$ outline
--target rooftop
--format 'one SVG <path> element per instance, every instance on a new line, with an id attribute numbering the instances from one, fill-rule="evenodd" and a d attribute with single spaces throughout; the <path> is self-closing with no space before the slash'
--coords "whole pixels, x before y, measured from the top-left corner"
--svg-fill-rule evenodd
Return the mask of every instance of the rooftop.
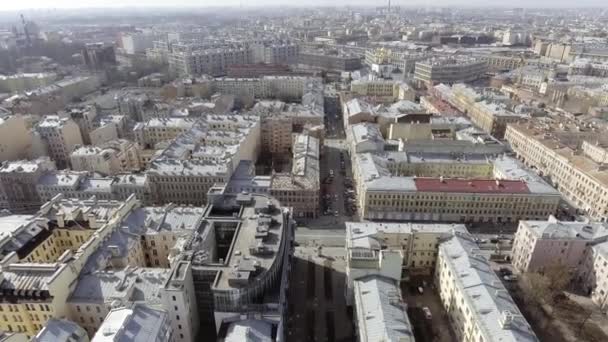
<path id="1" fill-rule="evenodd" d="M 111 310 L 91 341 L 94 342 L 136 342 L 163 341 L 168 339 L 170 331 L 167 327 L 167 322 L 168 316 L 167 312 L 144 305 L 135 305 L 131 308 L 121 308 Z"/>
<path id="2" fill-rule="evenodd" d="M 357 314 L 357 328 L 364 331 L 368 341 L 389 341 L 414 342 L 414 336 L 411 324 L 407 315 L 407 306 L 403 301 L 400 294 L 400 287 L 393 280 L 379 276 L 369 276 L 354 281 L 354 295 Z"/>
<path id="3" fill-rule="evenodd" d="M 149 304 L 159 304 L 161 301 L 161 288 L 168 277 L 170 272 L 170 269 L 154 268 L 127 268 L 119 270 L 108 270 L 104 271 L 100 270 L 89 273 L 82 273 L 79 278 L 76 286 L 68 300 L 68 303 L 91 303 L 110 304 L 116 301 L 124 305 L 130 302 L 137 302 Z"/>
<path id="4" fill-rule="evenodd" d="M 73 322 L 66 319 L 62 319 L 50 318 L 45 324 L 45 325 L 32 340 L 34 342 L 47 342 L 51 341 L 56 342 L 73 342 L 88 339 L 86 331 L 76 323 Z"/>
<path id="5" fill-rule="evenodd" d="M 538 341 L 538 339 L 510 296 L 501 281 L 493 270 L 488 260 L 479 254 L 478 246 L 469 234 L 458 234 L 439 245 L 439 255 L 453 275 L 457 286 L 463 295 L 465 303 L 471 310 L 474 320 L 481 329 L 483 340 L 500 342 L 515 341 Z"/>

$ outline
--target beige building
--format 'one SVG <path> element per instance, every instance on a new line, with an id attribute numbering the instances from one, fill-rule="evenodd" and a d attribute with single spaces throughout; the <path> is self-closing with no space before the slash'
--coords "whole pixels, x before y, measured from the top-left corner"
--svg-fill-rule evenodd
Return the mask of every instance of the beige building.
<path id="1" fill-rule="evenodd" d="M 27 157 L 28 151 L 30 151 L 32 147 L 32 134 L 29 129 L 27 124 L 22 115 L 11 115 L 0 118 L 0 161 L 7 161 L 16 160 Z"/>
<path id="2" fill-rule="evenodd" d="M 536 168 L 540 174 L 550 178 L 552 183 L 568 201 L 594 220 L 605 221 L 608 214 L 608 174 L 604 168 L 603 160 L 604 138 L 600 132 L 582 131 L 567 124 L 560 128 L 559 122 L 550 122 L 537 120 L 528 124 L 512 124 L 508 126 L 505 137 L 518 157 L 528 166 Z"/>
<path id="3" fill-rule="evenodd" d="M 196 121 L 190 118 L 152 118 L 143 123 L 139 123 L 134 127 L 133 132 L 136 142 L 143 148 L 153 147 L 158 143 L 172 140 L 181 134 L 191 129 L 194 125 Z"/>
<path id="4" fill-rule="evenodd" d="M 486 132 L 499 139 L 503 138 L 506 130 L 507 124 L 526 120 L 529 116 L 516 113 L 508 109 L 505 103 L 509 99 L 499 96 L 496 98 L 494 93 L 480 92 L 463 84 L 457 84 L 452 87 L 453 93 L 453 98 L 451 102 L 455 107 L 469 117 L 473 123 L 482 129 Z"/>
<path id="5" fill-rule="evenodd" d="M 122 172 L 137 171 L 141 170 L 140 159 L 140 149 L 138 144 L 122 139 L 112 141 L 105 143 L 100 146 L 86 146 L 75 149 L 70 155 L 72 170 L 79 171 L 88 171 L 97 172 L 106 175 L 114 175 Z"/>
<path id="6" fill-rule="evenodd" d="M 255 162 L 260 152 L 260 117 L 245 115 L 212 115 L 201 118 L 192 129 L 171 142 L 151 163 L 150 167 L 146 172 L 148 176 L 154 198 L 154 203 L 168 203 L 193 204 L 198 205 L 206 203 L 207 192 L 216 184 L 227 184 L 232 174 L 241 160 L 249 160 Z"/>
<path id="7" fill-rule="evenodd" d="M 294 137 L 292 167 L 291 173 L 277 174 L 273 175 L 270 187 L 270 194 L 276 198 L 284 206 L 291 207 L 295 217 L 311 218 L 315 218 L 319 215 L 320 199 L 320 175 L 319 150 L 320 148 L 318 139 L 304 134 L 299 134 Z"/>
<path id="8" fill-rule="evenodd" d="M 351 82 L 351 92 L 359 96 L 367 96 L 376 98 L 382 100 L 388 101 L 405 100 L 414 101 L 415 97 L 415 90 L 403 82 L 398 82 L 390 80 L 355 80 Z"/>
<path id="9" fill-rule="evenodd" d="M 49 115 L 37 124 L 36 129 L 46 144 L 48 149 L 49 155 L 53 161 L 57 164 L 58 168 L 66 168 L 70 166 L 70 154 L 77 145 L 83 145 L 83 142 L 79 127 L 74 121 L 68 118 L 61 118 L 55 115 Z"/>
<path id="10" fill-rule="evenodd" d="M 437 257 L 437 250 L 440 242 L 452 236 L 456 231 L 467 232 L 466 228 L 463 224 L 407 223 L 353 222 L 346 222 L 346 260 L 347 300 L 352 292 L 353 281 L 363 277 L 376 274 L 399 281 L 409 279 L 410 275 L 425 274 L 431 274 L 436 265 Z"/>
<path id="11" fill-rule="evenodd" d="M 362 217 L 366 219 L 470 222 L 514 222 L 522 218 L 541 219 L 555 213 L 560 201 L 560 194 L 537 175 L 524 169 L 520 163 L 509 157 L 492 158 L 486 154 L 469 154 L 461 155 L 449 153 L 449 148 L 442 153 L 411 153 L 403 152 L 367 153 L 353 155 L 353 174 L 357 189 L 358 206 Z"/>
<path id="12" fill-rule="evenodd" d="M 192 288 L 173 288 L 168 292 L 163 285 L 171 274 L 169 257 L 178 240 L 185 238 L 200 226 L 205 208 L 174 207 L 144 207 L 132 196 L 125 201 L 75 200 L 65 200 L 58 196 L 44 205 L 35 217 L 13 216 L 0 218 L 3 227 L 12 231 L 0 243 L 4 281 L 0 286 L 4 294 L 11 293 L 11 304 L 0 304 L 0 330 L 21 332 L 32 338 L 53 318 L 68 318 L 82 326 L 91 338 L 103 323 L 106 316 L 114 307 L 142 303 L 159 307 L 168 312 L 181 308 L 176 319 L 173 314 L 168 322 L 176 333 L 175 341 L 192 341 L 198 328 L 191 323 L 198 320 L 196 308 L 189 304 L 194 302 L 194 292 Z M 21 294 L 16 297 L 12 295 L 13 291 Z"/>
<path id="13" fill-rule="evenodd" d="M 535 342 L 539 340 L 502 283 L 494 271 L 489 261 L 479 253 L 478 246 L 470 234 L 457 232 L 453 237 L 439 244 L 435 272 L 435 284 L 445 310 L 448 314 L 453 329 L 459 341 L 503 342 L 507 341 L 518 342 L 526 341 Z"/>

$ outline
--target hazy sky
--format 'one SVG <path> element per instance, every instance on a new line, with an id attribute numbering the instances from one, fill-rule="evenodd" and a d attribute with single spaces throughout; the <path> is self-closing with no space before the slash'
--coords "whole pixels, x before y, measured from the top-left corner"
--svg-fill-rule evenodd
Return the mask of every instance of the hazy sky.
<path id="1" fill-rule="evenodd" d="M 241 0 L 115 0 L 1 0 L 0 10 L 11 10 L 27 8 L 75 8 L 98 7 L 114 7 L 135 6 L 139 7 L 152 6 L 172 7 L 181 6 L 196 6 L 200 7 L 211 6 L 238 6 Z M 578 0 L 574 2 L 570 0 L 512 0 L 507 2 L 500 0 L 392 0 L 393 4 L 442 6 L 451 5 L 477 5 L 511 7 L 519 6 L 526 7 L 550 7 L 557 6 L 561 7 L 592 6 L 608 7 L 608 0 Z M 242 5 L 247 6 L 252 3 L 257 6 L 268 5 L 290 5 L 295 6 L 314 5 L 324 5 L 328 6 L 339 5 L 363 5 L 378 6 L 389 1 L 365 0 L 309 0 L 305 2 L 290 0 L 242 0 Z"/>

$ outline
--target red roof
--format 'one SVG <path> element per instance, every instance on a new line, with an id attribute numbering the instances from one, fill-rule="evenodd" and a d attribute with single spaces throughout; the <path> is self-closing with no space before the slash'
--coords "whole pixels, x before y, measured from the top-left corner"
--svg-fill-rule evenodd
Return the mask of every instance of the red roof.
<path id="1" fill-rule="evenodd" d="M 502 180 L 498 181 L 494 180 L 477 180 L 455 179 L 423 178 L 416 178 L 414 181 L 418 191 L 435 192 L 471 193 L 495 193 L 518 194 L 525 194 L 530 192 L 525 182 L 520 180 Z"/>

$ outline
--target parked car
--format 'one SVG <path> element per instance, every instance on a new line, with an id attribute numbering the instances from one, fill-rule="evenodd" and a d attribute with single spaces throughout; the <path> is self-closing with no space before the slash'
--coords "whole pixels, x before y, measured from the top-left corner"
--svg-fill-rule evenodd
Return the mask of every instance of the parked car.
<path id="1" fill-rule="evenodd" d="M 515 275 L 507 275 L 503 276 L 503 279 L 508 282 L 513 282 L 517 280 L 517 276 Z"/>
<path id="2" fill-rule="evenodd" d="M 432 315 L 431 311 L 428 307 L 424 306 L 426 307 L 422 307 L 422 312 L 423 310 L 426 319 L 430 320 L 432 319 Z"/>

